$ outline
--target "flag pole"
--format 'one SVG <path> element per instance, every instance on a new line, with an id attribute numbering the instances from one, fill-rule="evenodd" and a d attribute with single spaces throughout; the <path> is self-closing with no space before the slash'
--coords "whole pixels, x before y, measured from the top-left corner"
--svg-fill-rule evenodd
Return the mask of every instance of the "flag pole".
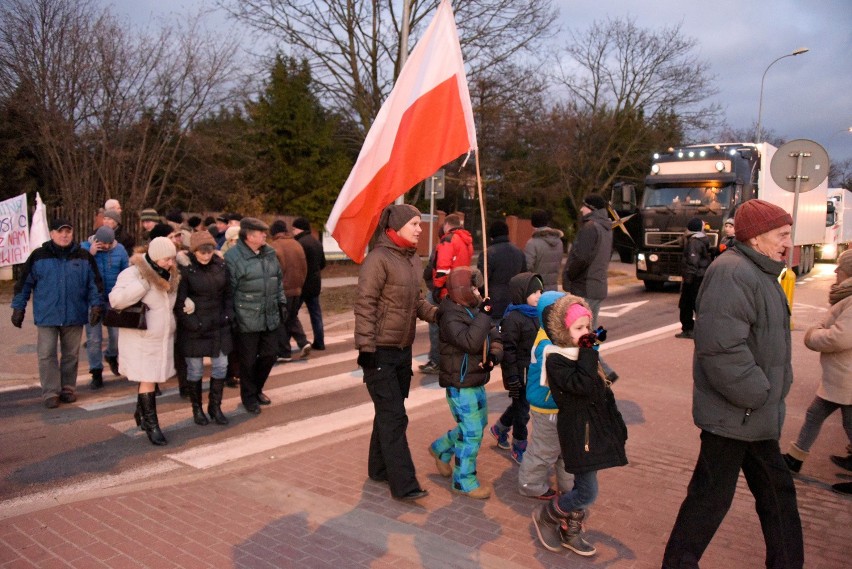
<path id="1" fill-rule="evenodd" d="M 482 233 L 482 248 L 484 291 L 484 297 L 488 298 L 489 294 L 488 285 L 488 267 L 487 250 L 486 227 L 485 205 L 482 187 L 480 169 L 479 152 L 476 148 L 475 164 L 477 187 L 478 197 L 480 210 Z M 489 342 L 487 338 L 483 345 L 483 350 L 482 361 L 483 365 L 487 363 L 489 351 Z"/>
<path id="2" fill-rule="evenodd" d="M 486 220 L 485 203 L 483 194 L 480 170 L 479 153 L 477 148 L 475 159 L 476 178 L 481 219 L 482 237 L 483 270 L 484 288 L 484 293 L 485 297 L 489 297 L 488 276 L 487 244 L 486 231 Z"/>

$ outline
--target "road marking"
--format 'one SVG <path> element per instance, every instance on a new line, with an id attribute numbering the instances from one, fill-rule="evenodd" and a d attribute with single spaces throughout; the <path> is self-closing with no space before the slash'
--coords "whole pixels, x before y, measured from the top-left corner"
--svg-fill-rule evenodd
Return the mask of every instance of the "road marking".
<path id="1" fill-rule="evenodd" d="M 637 302 L 627 303 L 603 307 L 599 311 L 599 316 L 614 317 L 619 317 L 649 302 L 649 299 Z"/>
<path id="2" fill-rule="evenodd" d="M 199 469 L 205 469 L 233 461 L 243 457 L 268 451 L 295 443 L 303 443 L 309 439 L 343 429 L 350 429 L 359 425 L 372 422 L 374 415 L 373 403 L 370 402 L 293 423 L 271 427 L 215 443 L 199 446 L 183 452 L 165 455 L 178 462 Z M 437 401 L 445 399 L 445 390 L 434 384 L 411 390 L 405 406 L 408 410 Z"/>
<path id="3" fill-rule="evenodd" d="M 303 372 L 305 368 L 299 367 L 305 364 L 309 364 L 311 368 L 316 367 L 336 364 L 339 363 L 349 361 L 354 363 L 355 357 L 352 353 L 345 352 L 340 354 L 336 354 L 315 358 L 310 358 L 303 360 L 293 360 L 293 362 L 276 366 L 270 373 L 270 377 L 278 377 L 293 373 Z M 135 404 L 137 397 L 136 394 L 113 398 L 92 400 L 78 406 L 85 410 L 90 411 L 101 410 L 114 407 Z M 178 393 L 178 388 L 171 388 L 163 391 L 163 396 L 168 396 Z M 208 382 L 204 380 L 205 385 Z"/>

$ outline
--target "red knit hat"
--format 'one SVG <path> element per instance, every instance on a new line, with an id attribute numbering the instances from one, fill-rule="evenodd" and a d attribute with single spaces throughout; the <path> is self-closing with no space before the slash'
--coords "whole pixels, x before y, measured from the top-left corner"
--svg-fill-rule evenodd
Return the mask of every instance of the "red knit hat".
<path id="1" fill-rule="evenodd" d="M 735 236 L 737 240 L 743 243 L 752 238 L 782 226 L 793 224 L 792 216 L 781 207 L 759 199 L 752 199 L 742 204 L 738 209 L 735 216 Z"/>

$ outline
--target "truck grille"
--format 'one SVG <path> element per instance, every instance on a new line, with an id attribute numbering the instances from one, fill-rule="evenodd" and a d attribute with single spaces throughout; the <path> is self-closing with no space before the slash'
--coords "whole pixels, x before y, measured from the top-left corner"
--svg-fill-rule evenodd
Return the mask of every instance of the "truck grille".
<path id="1" fill-rule="evenodd" d="M 659 259 L 656 263 L 653 263 L 651 271 L 656 274 L 665 275 L 680 275 L 681 273 L 682 253 L 664 252 L 658 253 Z"/>
<path id="2" fill-rule="evenodd" d="M 683 250 L 684 244 L 684 232 L 645 232 L 645 245 L 649 247 L 655 247 L 677 249 Z M 719 240 L 719 233 L 706 233 L 709 239 L 710 247 L 716 247 Z"/>
<path id="3" fill-rule="evenodd" d="M 684 234 L 681 232 L 645 232 L 645 245 L 651 247 L 661 247 L 682 249 L 684 245 L 683 240 Z"/>

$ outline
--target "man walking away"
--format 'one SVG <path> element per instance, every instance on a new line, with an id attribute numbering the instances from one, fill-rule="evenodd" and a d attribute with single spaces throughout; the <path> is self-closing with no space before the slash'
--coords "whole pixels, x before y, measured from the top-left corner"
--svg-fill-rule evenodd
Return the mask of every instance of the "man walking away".
<path id="1" fill-rule="evenodd" d="M 278 330 L 279 343 L 277 356 L 281 361 L 292 361 L 291 338 L 296 340 L 299 350 L 298 359 L 303 359 L 307 357 L 311 349 L 301 323 L 298 318 L 298 312 L 302 302 L 301 295 L 307 271 L 307 264 L 304 250 L 287 231 L 286 222 L 277 219 L 270 227 L 270 232 L 272 239 L 271 247 L 275 250 L 283 275 L 283 286 L 287 301 L 287 316 Z"/>
<path id="2" fill-rule="evenodd" d="M 313 237 L 309 221 L 302 217 L 297 217 L 292 224 L 292 234 L 304 250 L 307 266 L 307 272 L 301 295 L 302 301 L 307 308 L 313 333 L 313 341 L 311 345 L 314 350 L 325 350 L 324 335 L 324 329 L 320 302 L 321 284 L 321 271 L 326 267 L 326 262 L 323 247 L 320 241 Z"/>
<path id="3" fill-rule="evenodd" d="M 693 374 L 693 419 L 702 432 L 698 461 L 664 553 L 662 568 L 697 568 L 701 558 L 732 503 L 741 469 L 755 500 L 766 547 L 766 568 L 799 569 L 804 563 L 802 531 L 792 476 L 781 454 L 778 441 L 784 421 L 786 396 L 792 384 L 790 317 L 787 299 L 778 281 L 786 255 L 791 253 L 792 216 L 779 207 L 755 198 L 740 206 L 735 216 L 736 243 L 708 267 L 697 301 Z"/>
<path id="4" fill-rule="evenodd" d="M 557 291 L 559 273 L 562 263 L 564 248 L 562 240 L 563 234 L 561 230 L 548 227 L 550 220 L 550 214 L 543 210 L 535 210 L 530 217 L 533 229 L 532 237 L 527 241 L 524 251 L 526 256 L 526 271 L 541 275 L 545 291 Z"/>

